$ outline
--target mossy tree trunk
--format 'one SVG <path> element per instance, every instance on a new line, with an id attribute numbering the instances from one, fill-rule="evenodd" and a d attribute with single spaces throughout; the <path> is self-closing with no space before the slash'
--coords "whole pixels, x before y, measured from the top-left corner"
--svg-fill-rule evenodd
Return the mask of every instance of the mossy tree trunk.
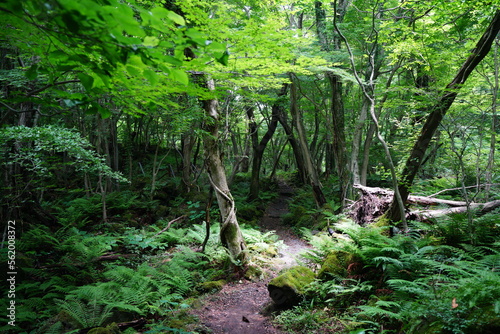
<path id="1" fill-rule="evenodd" d="M 222 157 L 222 153 L 219 147 L 219 125 L 220 115 L 217 107 L 219 102 L 214 98 L 202 101 L 207 119 L 203 129 L 208 133 L 204 136 L 205 162 L 207 171 L 210 182 L 214 189 L 216 196 L 222 219 L 222 223 L 220 233 L 221 242 L 229 251 L 234 260 L 239 260 L 243 265 L 247 260 L 247 247 L 242 235 L 236 216 L 236 212 L 235 203 L 230 192 Z M 214 79 L 207 79 L 206 84 L 209 91 L 213 91 L 215 88 Z"/>

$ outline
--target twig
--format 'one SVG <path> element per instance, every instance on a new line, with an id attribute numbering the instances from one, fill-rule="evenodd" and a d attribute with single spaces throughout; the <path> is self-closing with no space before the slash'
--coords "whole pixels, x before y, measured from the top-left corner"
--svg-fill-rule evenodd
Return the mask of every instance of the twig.
<path id="1" fill-rule="evenodd" d="M 168 223 L 166 227 L 153 236 L 154 237 L 155 237 L 162 233 L 166 231 L 170 228 L 171 224 L 180 220 L 186 218 L 186 215 L 182 215 L 184 216 L 181 216 L 172 220 Z"/>

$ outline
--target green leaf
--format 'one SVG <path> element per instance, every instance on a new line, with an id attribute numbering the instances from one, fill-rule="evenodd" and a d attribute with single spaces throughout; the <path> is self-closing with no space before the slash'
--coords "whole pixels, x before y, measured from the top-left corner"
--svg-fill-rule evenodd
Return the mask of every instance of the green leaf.
<path id="1" fill-rule="evenodd" d="M 101 108 L 103 107 L 98 106 L 98 109 L 102 119 L 106 119 L 112 116 L 112 114 L 110 110 L 106 108 Z"/>
<path id="2" fill-rule="evenodd" d="M 78 33 L 78 32 L 80 28 L 78 21 L 74 19 L 73 15 L 72 15 L 68 12 L 62 14 L 62 20 L 68 30 L 73 33 Z"/>
<path id="3" fill-rule="evenodd" d="M 181 25 L 185 25 L 185 21 L 183 17 L 174 12 L 170 11 L 169 11 L 167 15 L 167 17 L 175 23 Z"/>
<path id="4" fill-rule="evenodd" d="M 204 35 L 196 29 L 191 28 L 187 30 L 186 30 L 185 34 L 191 39 L 191 41 L 200 46 L 205 46 L 207 42 L 207 41 Z"/>
<path id="5" fill-rule="evenodd" d="M 7 0 L 6 2 L 2 1 L 0 8 L 4 8 L 8 10 L 14 12 L 12 13 L 17 13 L 24 14 L 23 11 L 22 2 L 18 0 Z"/>
<path id="6" fill-rule="evenodd" d="M 86 91 L 90 91 L 92 89 L 94 81 L 94 79 L 93 77 L 83 73 L 79 73 L 81 74 L 78 74 L 78 78 L 79 78 Z"/>
<path id="7" fill-rule="evenodd" d="M 175 57 L 166 55 L 168 56 L 164 56 L 164 58 L 162 59 L 166 60 L 164 61 L 175 66 L 181 66 L 183 64 L 182 60 L 179 59 Z"/>
<path id="8" fill-rule="evenodd" d="M 126 67 L 128 73 L 132 76 L 140 76 L 141 74 L 141 72 L 137 67 L 128 65 Z"/>
<path id="9" fill-rule="evenodd" d="M 217 58 L 216 57 L 217 62 L 218 62 L 223 65 L 226 66 L 228 65 L 229 57 L 229 52 L 227 51 L 225 51 L 221 57 Z"/>
<path id="10" fill-rule="evenodd" d="M 157 37 L 151 36 L 146 36 L 144 39 L 143 44 L 144 46 L 149 47 L 154 47 L 158 46 L 159 42 L 159 39 Z"/>
<path id="11" fill-rule="evenodd" d="M 155 85 L 158 83 L 159 79 L 157 75 L 153 70 L 147 69 L 143 72 L 144 77 L 153 85 Z"/>
<path id="12" fill-rule="evenodd" d="M 171 69 L 170 71 L 170 75 L 171 75 L 173 79 L 184 85 L 188 85 L 189 81 L 189 79 L 188 75 L 185 71 L 177 69 Z"/>
<path id="13" fill-rule="evenodd" d="M 25 76 L 30 80 L 34 80 L 37 78 L 38 74 L 38 64 L 34 64 L 25 72 Z"/>
<path id="14" fill-rule="evenodd" d="M 207 51 L 217 53 L 222 53 L 226 52 L 227 49 L 226 44 L 217 42 L 210 42 L 210 43 L 206 48 Z M 208 40 L 207 42 L 209 42 Z"/>

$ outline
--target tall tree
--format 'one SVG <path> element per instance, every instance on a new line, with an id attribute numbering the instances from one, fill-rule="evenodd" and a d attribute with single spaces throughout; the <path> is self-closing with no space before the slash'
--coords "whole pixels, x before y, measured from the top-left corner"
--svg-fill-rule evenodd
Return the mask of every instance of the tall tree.
<path id="1" fill-rule="evenodd" d="M 325 76 L 330 86 L 330 109 L 332 133 L 332 138 L 331 149 L 333 153 L 339 181 L 339 199 L 343 207 L 348 196 L 349 188 L 349 184 L 351 183 L 350 174 L 348 167 L 346 138 L 345 133 L 345 115 L 343 95 L 343 81 L 341 76 L 331 71 L 326 71 Z M 322 50 L 328 52 L 338 52 L 341 48 L 340 37 L 336 34 L 332 32 L 333 39 L 328 38 L 326 19 L 326 11 L 321 1 L 315 1 L 315 11 L 316 31 Z M 341 0 L 335 4 L 333 14 L 336 21 L 340 23 L 343 21 L 348 7 L 351 1 L 345 0 Z"/>
<path id="2" fill-rule="evenodd" d="M 248 197 L 251 201 L 257 199 L 259 195 L 260 183 L 260 176 L 263 157 L 267 145 L 272 138 L 276 130 L 278 123 L 279 114 L 283 112 L 283 103 L 282 99 L 286 94 L 288 85 L 285 83 L 277 95 L 277 99 L 273 103 L 271 107 L 271 118 L 268 123 L 267 130 L 259 142 L 258 136 L 258 127 L 254 119 L 253 108 L 248 108 L 247 113 L 250 124 L 250 133 L 252 144 L 253 153 L 252 156 L 252 165 L 250 185 L 250 189 Z"/>
<path id="3" fill-rule="evenodd" d="M 228 184 L 220 147 L 219 125 L 220 121 L 220 114 L 218 110 L 218 103 L 217 98 L 213 97 L 208 99 L 203 100 L 203 103 L 207 118 L 203 129 L 208 132 L 204 137 L 205 161 L 209 179 L 211 184 L 215 191 L 216 196 L 221 214 L 222 220 L 220 235 L 223 245 L 227 247 L 234 259 L 245 263 L 248 258 L 247 247 L 240 230 L 236 214 L 236 210 L 235 203 L 230 191 Z M 207 79 L 206 85 L 209 92 L 215 91 L 215 83 L 213 79 Z"/>
<path id="4" fill-rule="evenodd" d="M 429 113 L 423 126 L 419 136 L 415 142 L 403 170 L 398 186 L 399 191 L 403 202 L 406 202 L 415 177 L 419 170 L 425 154 L 434 135 L 439 125 L 457 96 L 461 88 L 477 65 L 483 60 L 490 50 L 493 43 L 500 30 L 500 10 L 497 10 L 486 29 L 469 56 L 462 65 L 453 79 L 445 88 L 435 105 L 430 108 Z M 386 213 L 386 217 L 392 221 L 397 222 L 403 220 L 402 213 L 405 211 L 401 207 L 400 201 L 394 199 L 390 207 Z"/>
<path id="5" fill-rule="evenodd" d="M 322 189 L 317 170 L 313 161 L 309 147 L 306 131 L 303 122 L 302 112 L 299 109 L 297 89 L 298 79 L 291 77 L 290 98 L 290 111 L 292 118 L 292 122 L 297 134 L 297 141 L 298 145 L 295 148 L 299 150 L 299 154 L 302 158 L 306 183 L 310 185 L 312 189 L 316 204 L 318 207 L 322 207 L 327 202 Z"/>

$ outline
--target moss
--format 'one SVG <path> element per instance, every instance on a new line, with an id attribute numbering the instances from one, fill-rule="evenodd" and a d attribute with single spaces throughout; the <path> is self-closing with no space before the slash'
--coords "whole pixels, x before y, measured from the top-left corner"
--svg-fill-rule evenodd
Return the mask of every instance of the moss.
<path id="1" fill-rule="evenodd" d="M 274 257 L 278 256 L 278 249 L 276 245 L 270 244 L 263 242 L 258 242 L 260 243 L 256 243 L 248 245 L 249 250 L 264 256 L 273 258 Z"/>
<path id="2" fill-rule="evenodd" d="M 268 285 L 268 290 L 272 299 L 277 305 L 289 307 L 298 303 L 302 298 L 305 291 L 305 287 L 314 281 L 315 275 L 313 271 L 306 267 L 300 266 L 296 266 L 289 269 L 282 274 L 271 280 Z"/>
<path id="3" fill-rule="evenodd" d="M 278 287 L 282 287 L 287 286 L 292 287 L 295 291 L 299 293 L 303 293 L 305 287 L 309 284 L 315 279 L 315 275 L 313 271 L 306 267 L 302 266 L 296 266 L 289 269 L 282 274 L 271 280 L 268 284 Z"/>
<path id="4" fill-rule="evenodd" d="M 331 276 L 343 277 L 347 277 L 349 273 L 348 271 L 349 265 L 353 263 L 357 263 L 361 262 L 360 257 L 354 254 L 343 251 L 334 251 L 329 254 L 325 259 L 318 273 L 318 278 L 323 279 L 327 279 Z"/>
<path id="5" fill-rule="evenodd" d="M 373 227 L 387 227 L 391 226 L 391 222 L 389 218 L 388 218 L 386 214 L 383 214 L 383 215 L 376 219 L 375 223 L 372 224 Z"/>
<path id="6" fill-rule="evenodd" d="M 209 292 L 221 290 L 222 288 L 226 283 L 226 281 L 221 279 L 222 280 L 213 281 L 209 281 L 201 283 L 199 285 L 200 290 L 204 291 L 205 292 Z"/>
<path id="7" fill-rule="evenodd" d="M 100 327 L 94 328 L 89 331 L 88 330 L 88 334 L 120 334 L 121 332 L 119 328 L 116 323 L 111 323 L 111 324 L 105 327 Z"/>
<path id="8" fill-rule="evenodd" d="M 263 271 L 260 267 L 252 265 L 250 265 L 247 269 L 244 277 L 249 280 L 253 280 L 260 279 L 263 275 Z"/>

